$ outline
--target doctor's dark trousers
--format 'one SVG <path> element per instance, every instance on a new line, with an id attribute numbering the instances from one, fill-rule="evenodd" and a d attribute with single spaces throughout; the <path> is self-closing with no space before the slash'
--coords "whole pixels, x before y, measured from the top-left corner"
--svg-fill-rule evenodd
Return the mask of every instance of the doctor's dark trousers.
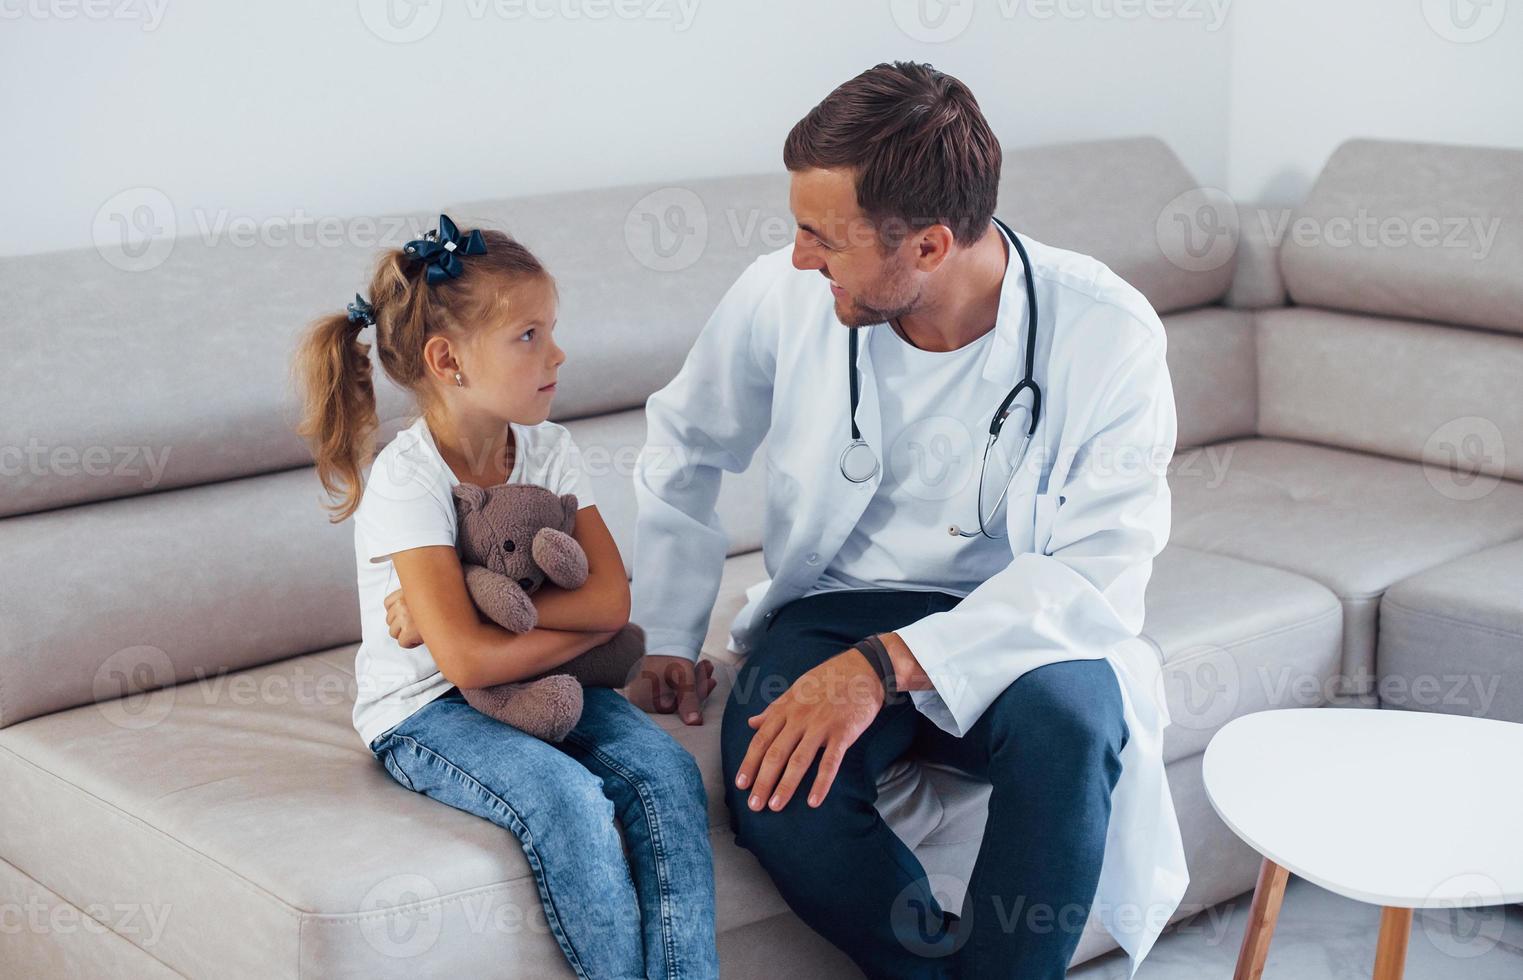
<path id="1" fill-rule="evenodd" d="M 752 811 L 733 781 L 755 731 L 746 722 L 807 671 L 871 634 L 889 632 L 957 605 L 959 598 L 945 593 L 874 590 L 831 592 L 795 600 L 776 611 L 737 673 L 721 724 L 726 797 L 737 844 L 756 855 L 796 914 L 873 978 L 1062 978 L 1073 954 L 1097 888 L 1120 755 L 1128 736 L 1117 678 L 1106 660 L 1053 663 L 1027 672 L 1003 691 L 963 737 L 954 737 L 921 714 L 905 693 L 891 700 L 849 750 L 824 802 L 815 809 L 806 803 L 819 763 L 812 764 L 794 796 L 781 811 Z M 992 784 L 986 828 L 961 910 L 942 908 L 919 861 L 875 810 L 876 779 L 891 763 L 905 755 L 954 766 Z"/>

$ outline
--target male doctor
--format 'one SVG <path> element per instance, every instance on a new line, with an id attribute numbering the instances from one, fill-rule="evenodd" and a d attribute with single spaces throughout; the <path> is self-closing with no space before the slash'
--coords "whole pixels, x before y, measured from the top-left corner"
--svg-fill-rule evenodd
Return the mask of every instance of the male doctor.
<path id="1" fill-rule="evenodd" d="M 648 438 L 634 477 L 639 507 L 631 618 L 645 627 L 650 651 L 629 691 L 635 701 L 700 724 L 699 702 L 714 687 L 708 662 L 695 667 L 727 551 L 714 509 L 723 471 L 742 472 L 766 435 L 765 561 L 770 580 L 757 586 L 731 628 L 733 649 L 746 655 L 723 713 L 721 750 L 735 840 L 757 856 L 792 909 L 872 977 L 1061 978 L 1092 910 L 1138 964 L 1179 902 L 1188 878 L 1160 751 L 1166 711 L 1156 699 L 1159 659 L 1140 633 L 1145 583 L 1169 533 L 1170 499 L 1163 471 L 1177 434 L 1162 324 L 1146 299 L 1096 259 L 1007 234 L 994 220 L 1002 150 L 967 86 L 925 64 L 880 64 L 840 86 L 793 127 L 783 148 L 797 233 L 792 247 L 755 260 L 723 298 L 675 379 L 647 402 Z M 875 810 L 877 776 L 905 753 L 954 766 L 992 783 L 987 827 L 960 910 L 941 909 L 919 861 Z M 992 419 L 1027 373 L 993 448 L 985 454 Z M 1038 311 L 1034 349 L 1026 351 L 1032 301 Z"/>

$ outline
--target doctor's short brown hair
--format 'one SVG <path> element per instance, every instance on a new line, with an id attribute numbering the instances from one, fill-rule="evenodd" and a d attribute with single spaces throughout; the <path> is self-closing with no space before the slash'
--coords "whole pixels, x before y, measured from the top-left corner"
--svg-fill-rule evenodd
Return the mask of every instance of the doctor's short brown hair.
<path id="1" fill-rule="evenodd" d="M 784 164 L 789 171 L 847 168 L 855 170 L 857 204 L 889 245 L 897 244 L 894 226 L 908 231 L 945 223 L 959 244 L 970 245 L 986 232 L 995 210 L 1002 159 L 1001 147 L 970 89 L 962 81 L 919 62 L 882 63 L 841 84 L 792 128 L 784 145 Z"/>

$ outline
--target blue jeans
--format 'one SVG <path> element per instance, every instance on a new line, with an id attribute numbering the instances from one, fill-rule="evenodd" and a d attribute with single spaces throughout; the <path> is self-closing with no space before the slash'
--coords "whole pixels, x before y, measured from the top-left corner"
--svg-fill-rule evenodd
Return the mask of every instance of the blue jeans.
<path id="1" fill-rule="evenodd" d="M 746 722 L 804 673 L 868 635 L 887 632 L 958 604 L 958 597 L 941 593 L 867 590 L 825 593 L 796 600 L 777 611 L 739 670 L 722 719 L 722 751 L 727 801 L 737 842 L 758 857 L 795 913 L 872 977 L 1057 980 L 1065 975 L 1097 889 L 1120 754 L 1128 738 L 1118 680 L 1104 659 L 1054 663 L 1027 672 L 1005 689 L 962 738 L 950 735 L 921 714 L 905 694 L 888 703 L 846 754 L 832 787 L 818 809 L 805 802 L 819 763 L 811 765 L 795 795 L 781 811 L 752 811 L 733 780 L 754 733 Z M 877 779 L 887 766 L 906 754 L 954 766 L 992 783 L 986 830 L 959 915 L 941 908 L 919 860 L 876 812 Z"/>
<path id="2" fill-rule="evenodd" d="M 518 838 L 536 880 L 549 927 L 578 978 L 717 978 L 715 896 L 705 792 L 694 757 L 614 689 L 586 688 L 580 721 L 561 744 L 546 743 L 474 710 L 454 688 L 373 741 L 371 749 L 392 776 L 405 787 L 509 829 Z M 615 814 L 628 845 L 627 861 Z"/>

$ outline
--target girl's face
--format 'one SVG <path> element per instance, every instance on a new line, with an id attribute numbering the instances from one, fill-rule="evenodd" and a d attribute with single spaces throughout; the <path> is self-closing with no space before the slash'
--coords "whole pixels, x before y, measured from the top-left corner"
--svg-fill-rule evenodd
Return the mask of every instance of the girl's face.
<path id="1" fill-rule="evenodd" d="M 547 279 L 521 283 L 512 290 L 511 313 L 502 323 L 486 327 L 472 339 L 462 360 L 467 383 L 460 393 L 486 413 L 528 426 L 547 420 L 556 390 L 558 370 L 566 355 L 553 339 L 557 310 L 555 290 Z"/>

